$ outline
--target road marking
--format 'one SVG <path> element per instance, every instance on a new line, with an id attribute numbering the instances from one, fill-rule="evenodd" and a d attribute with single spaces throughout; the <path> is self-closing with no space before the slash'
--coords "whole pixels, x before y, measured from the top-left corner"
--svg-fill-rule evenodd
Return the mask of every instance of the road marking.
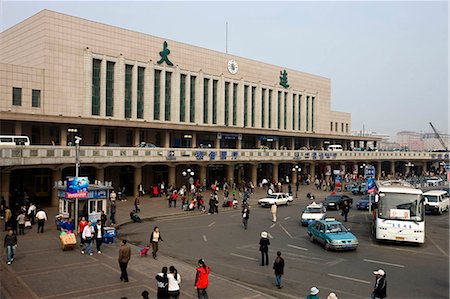
<path id="1" fill-rule="evenodd" d="M 234 214 L 229 217 L 236 217 L 242 215 L 240 214 Z"/>
<path id="2" fill-rule="evenodd" d="M 276 223 L 274 223 L 269 227 L 271 228 L 275 227 Z"/>
<path id="3" fill-rule="evenodd" d="M 215 223 L 216 222 L 213 222 L 209 224 L 208 227 L 212 227 Z"/>
<path id="4" fill-rule="evenodd" d="M 393 266 L 402 268 L 406 267 L 404 265 L 391 263 L 379 261 L 367 259 L 362 259 L 366 262 L 375 263 L 380 264 Z"/>
<path id="5" fill-rule="evenodd" d="M 280 226 L 291 239 L 293 239 L 293 236 L 286 230 L 282 224 L 279 224 Z"/>
<path id="6" fill-rule="evenodd" d="M 207 238 L 206 235 L 203 235 L 203 238 L 205 242 L 207 242 Z"/>
<path id="7" fill-rule="evenodd" d="M 284 220 L 287 220 L 291 218 L 290 216 L 286 217 L 285 216 Z"/>
<path id="8" fill-rule="evenodd" d="M 448 254 L 436 243 L 433 239 L 429 237 L 429 235 L 428 233 L 427 239 L 429 239 L 436 247 L 442 254 L 443 252 L 443 255 L 448 257 Z"/>
<path id="9" fill-rule="evenodd" d="M 244 297 L 243 299 L 251 299 L 261 297 L 261 295 L 260 294 L 256 294 L 256 295 L 248 297 Z"/>
<path id="10" fill-rule="evenodd" d="M 332 261 L 326 263 L 326 265 L 330 266 L 334 266 L 346 260 L 342 259 L 338 258 L 339 259 L 336 259 Z"/>
<path id="11" fill-rule="evenodd" d="M 273 239 L 273 237 L 269 232 L 268 234 L 269 238 L 272 239 Z"/>
<path id="12" fill-rule="evenodd" d="M 301 247 L 289 244 L 286 246 L 293 248 L 301 250 L 308 251 L 308 249 Z"/>
<path id="13" fill-rule="evenodd" d="M 369 281 L 362 280 L 354 278 L 344 276 L 328 273 L 329 276 L 339 278 L 345 279 L 353 281 L 367 284 L 371 284 L 371 282 Z"/>
<path id="14" fill-rule="evenodd" d="M 239 257 L 244 258 L 249 260 L 258 261 L 258 259 L 254 258 L 241 255 L 233 253 L 230 254 L 237 257 Z"/>

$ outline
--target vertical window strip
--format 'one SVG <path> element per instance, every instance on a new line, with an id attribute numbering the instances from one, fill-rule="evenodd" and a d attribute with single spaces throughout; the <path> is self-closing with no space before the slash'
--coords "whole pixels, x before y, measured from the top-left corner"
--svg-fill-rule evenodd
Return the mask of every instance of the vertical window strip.
<path id="1" fill-rule="evenodd" d="M 22 94 L 22 88 L 13 87 L 12 94 L 12 105 L 17 106 L 21 106 Z"/>
<path id="2" fill-rule="evenodd" d="M 255 127 L 255 101 L 256 87 L 252 87 L 251 92 L 251 126 L 254 127 Z"/>
<path id="3" fill-rule="evenodd" d="M 233 126 L 236 126 L 237 124 L 237 99 L 238 85 L 239 84 L 235 83 L 233 85 L 233 107 L 232 118 Z"/>
<path id="4" fill-rule="evenodd" d="M 154 77 L 154 120 L 160 120 L 160 90 L 161 86 L 160 82 L 161 76 L 161 71 L 159 70 L 155 70 Z"/>
<path id="5" fill-rule="evenodd" d="M 131 113 L 132 109 L 131 105 L 132 99 L 132 79 L 133 65 L 126 65 L 125 76 L 125 118 L 127 119 L 131 118 Z"/>
<path id="6" fill-rule="evenodd" d="M 229 87 L 230 83 L 229 82 L 225 82 L 224 97 L 224 120 L 225 126 L 228 126 L 229 124 Z"/>
<path id="7" fill-rule="evenodd" d="M 186 87 L 186 76 L 185 74 L 181 74 L 180 83 L 180 103 L 179 107 L 180 107 L 179 121 L 181 122 L 185 122 L 185 105 Z"/>
<path id="8" fill-rule="evenodd" d="M 32 93 L 32 107 L 39 108 L 40 106 L 40 99 L 41 91 L 39 90 L 34 90 L 33 88 Z"/>
<path id="9" fill-rule="evenodd" d="M 284 112 L 283 110 L 284 118 L 284 128 L 286 131 L 287 127 L 287 98 L 288 94 L 286 91 L 284 94 Z"/>
<path id="10" fill-rule="evenodd" d="M 315 97 L 311 97 L 311 131 L 314 131 L 314 107 Z"/>
<path id="11" fill-rule="evenodd" d="M 278 91 L 277 102 L 277 128 L 280 129 L 281 127 L 281 98 L 282 92 L 280 91 Z"/>
<path id="12" fill-rule="evenodd" d="M 266 89 L 263 88 L 262 90 L 261 99 L 261 127 L 264 128 L 265 126 L 265 95 Z"/>
<path id="13" fill-rule="evenodd" d="M 165 81 L 165 121 L 170 121 L 171 119 L 171 77 L 172 73 L 170 72 L 166 72 Z"/>
<path id="14" fill-rule="evenodd" d="M 306 96 L 306 131 L 309 131 L 309 96 Z"/>
<path id="15" fill-rule="evenodd" d="M 292 130 L 295 130 L 296 118 L 296 110 L 295 112 L 296 105 L 296 101 L 297 95 L 295 94 L 293 94 L 292 99 Z"/>
<path id="16" fill-rule="evenodd" d="M 144 109 L 144 83 L 145 85 L 144 78 L 145 68 L 143 67 L 138 67 L 137 89 L 137 118 L 139 119 L 143 119 Z"/>
<path id="17" fill-rule="evenodd" d="M 247 127 L 248 123 L 248 93 L 249 87 L 250 86 L 246 85 L 244 87 L 244 127 Z"/>
<path id="18" fill-rule="evenodd" d="M 115 63 L 113 62 L 107 61 L 106 71 L 106 108 L 105 115 L 108 116 L 113 116 L 114 106 L 114 71 Z"/>
<path id="19" fill-rule="evenodd" d="M 203 96 L 204 96 L 203 103 L 203 123 L 208 123 L 208 119 L 209 115 L 208 116 L 209 96 L 209 79 L 205 78 L 204 77 L 204 81 Z"/>
<path id="20" fill-rule="evenodd" d="M 213 80 L 213 87 L 212 110 L 213 115 L 212 116 L 212 122 L 213 124 L 217 124 L 217 90 L 218 80 Z"/>
<path id="21" fill-rule="evenodd" d="M 271 128 L 272 120 L 272 90 L 269 89 L 268 98 L 268 128 Z"/>
<path id="22" fill-rule="evenodd" d="M 301 128 L 301 100 L 302 96 L 300 93 L 298 96 L 298 129 L 300 132 Z"/>
<path id="23" fill-rule="evenodd" d="M 193 123 L 195 122 L 195 100 L 196 92 L 195 94 L 196 88 L 195 90 L 196 82 L 196 78 L 195 76 L 191 76 L 190 79 L 190 122 Z"/>
<path id="24" fill-rule="evenodd" d="M 97 59 L 93 59 L 92 80 L 92 112 L 91 110 L 92 115 L 100 115 L 100 76 L 101 60 Z"/>

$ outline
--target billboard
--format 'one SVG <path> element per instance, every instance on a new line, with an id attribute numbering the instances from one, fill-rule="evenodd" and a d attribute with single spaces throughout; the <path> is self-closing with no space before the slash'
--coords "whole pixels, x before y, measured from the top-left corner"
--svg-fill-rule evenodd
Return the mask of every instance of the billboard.
<path id="1" fill-rule="evenodd" d="M 88 177 L 69 177 L 67 178 L 66 189 L 66 198 L 87 198 L 88 196 L 88 190 L 89 182 Z"/>

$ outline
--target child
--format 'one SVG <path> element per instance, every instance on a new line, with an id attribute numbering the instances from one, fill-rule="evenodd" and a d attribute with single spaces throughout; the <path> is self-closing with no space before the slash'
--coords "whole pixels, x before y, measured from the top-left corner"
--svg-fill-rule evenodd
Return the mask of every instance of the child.
<path id="1" fill-rule="evenodd" d="M 150 247 L 151 246 L 147 245 L 141 250 L 140 251 L 140 255 L 143 256 L 145 255 L 146 257 L 148 252 L 150 248 Z"/>

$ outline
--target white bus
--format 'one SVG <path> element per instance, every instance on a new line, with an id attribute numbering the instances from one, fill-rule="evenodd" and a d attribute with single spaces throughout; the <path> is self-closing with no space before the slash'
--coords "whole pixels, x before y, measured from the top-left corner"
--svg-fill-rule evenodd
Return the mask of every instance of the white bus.
<path id="1" fill-rule="evenodd" d="M 400 242 L 424 243 L 425 239 L 425 219 L 424 198 L 421 190 L 415 188 L 407 182 L 401 181 L 377 181 L 377 191 L 375 196 L 375 200 L 378 206 L 374 209 L 373 233 L 377 240 L 388 240 Z"/>
<path id="2" fill-rule="evenodd" d="M 30 145 L 30 141 L 28 137 L 29 136 L 22 136 L 4 135 L 0 135 L 0 146 L 5 145 L 11 146 L 20 145 L 24 145 L 28 146 Z"/>

